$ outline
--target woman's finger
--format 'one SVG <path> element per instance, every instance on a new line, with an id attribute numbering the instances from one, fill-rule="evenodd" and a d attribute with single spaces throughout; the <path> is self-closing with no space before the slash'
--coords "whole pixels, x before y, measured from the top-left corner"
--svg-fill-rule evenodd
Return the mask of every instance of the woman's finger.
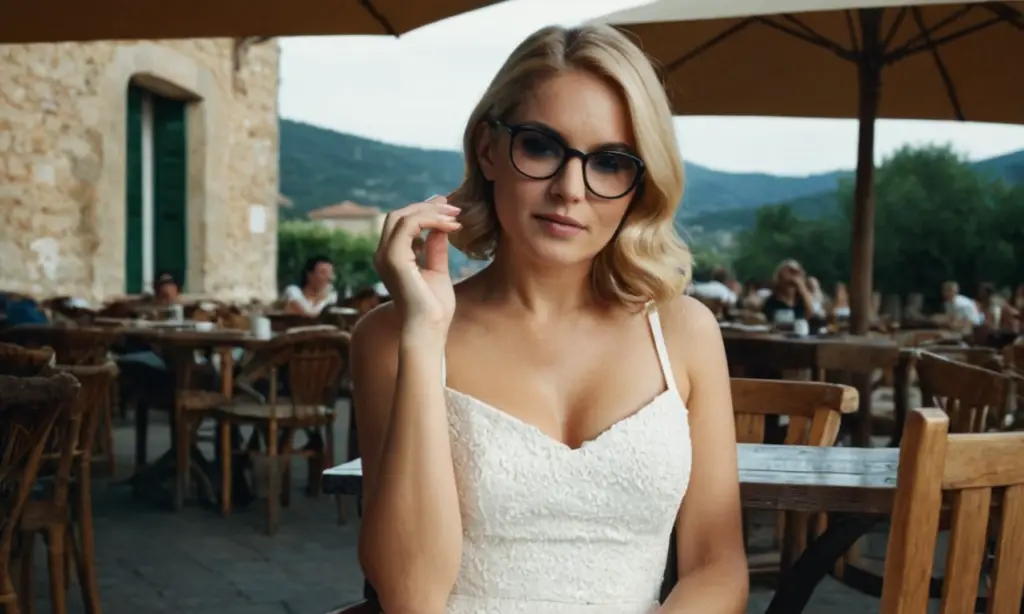
<path id="1" fill-rule="evenodd" d="M 413 240 L 425 230 L 440 230 L 446 232 L 451 232 L 461 227 L 455 216 L 444 213 L 428 212 L 423 212 L 403 217 L 395 226 L 388 243 L 411 247 Z"/>
<path id="2" fill-rule="evenodd" d="M 448 233 L 437 230 L 431 230 L 428 234 L 425 242 L 424 253 L 424 268 L 431 271 L 442 273 L 449 272 Z"/>
<path id="3" fill-rule="evenodd" d="M 424 202 L 412 204 L 397 210 L 388 213 L 382 226 L 380 245 L 385 245 L 394 233 L 397 226 L 403 219 L 425 212 L 436 212 L 456 217 L 461 209 L 447 204 L 445 197 L 441 196 L 435 196 Z"/>

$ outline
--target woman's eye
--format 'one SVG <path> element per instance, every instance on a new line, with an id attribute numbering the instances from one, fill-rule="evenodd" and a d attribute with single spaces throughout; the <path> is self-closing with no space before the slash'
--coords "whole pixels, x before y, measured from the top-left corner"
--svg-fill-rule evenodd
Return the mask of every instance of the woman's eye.
<path id="1" fill-rule="evenodd" d="M 611 153 L 594 155 L 591 159 L 591 163 L 594 169 L 603 172 L 614 173 L 624 171 L 627 164 L 623 156 Z"/>
<path id="2" fill-rule="evenodd" d="M 557 155 L 561 155 L 561 148 L 555 143 L 549 139 L 543 137 L 531 135 L 526 135 L 522 137 L 521 142 L 523 149 L 527 154 L 538 156 Z"/>

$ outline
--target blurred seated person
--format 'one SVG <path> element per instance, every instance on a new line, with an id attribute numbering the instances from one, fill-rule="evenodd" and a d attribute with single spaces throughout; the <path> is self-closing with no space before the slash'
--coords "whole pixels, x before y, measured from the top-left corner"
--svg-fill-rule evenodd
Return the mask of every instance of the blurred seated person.
<path id="1" fill-rule="evenodd" d="M 994 284 L 985 282 L 979 285 L 976 301 L 978 308 L 982 315 L 984 325 L 993 330 L 1006 329 L 1011 329 L 1011 322 L 1017 315 L 1016 311 L 1003 296 L 997 292 Z"/>
<path id="2" fill-rule="evenodd" d="M 303 268 L 299 285 L 291 285 L 285 288 L 282 298 L 284 305 L 283 309 L 286 313 L 311 317 L 316 317 L 327 307 L 335 305 L 339 299 L 333 284 L 335 278 L 333 264 L 330 259 L 325 256 L 314 256 L 307 261 Z"/>
<path id="3" fill-rule="evenodd" d="M 966 296 L 961 294 L 958 283 L 954 281 L 947 281 L 942 284 L 942 296 L 944 303 L 944 315 L 945 323 L 952 329 L 963 329 L 981 325 L 984 321 L 984 316 L 975 301 Z"/>
<path id="4" fill-rule="evenodd" d="M 176 279 L 173 273 L 165 271 L 158 276 L 154 284 L 154 291 L 153 302 L 159 304 L 164 304 L 168 305 L 175 304 L 179 301 L 181 292 L 180 284 Z"/>
<path id="5" fill-rule="evenodd" d="M 693 282 L 688 293 L 692 296 L 704 302 L 710 301 L 720 303 L 729 306 L 735 305 L 738 299 L 737 294 L 729 287 L 730 277 L 725 268 L 720 266 L 714 268 L 711 276 L 711 280 L 706 282 Z"/>
<path id="6" fill-rule="evenodd" d="M 825 318 L 825 305 L 827 297 L 825 296 L 818 279 L 812 276 L 808 276 L 806 281 L 808 290 L 811 296 L 813 305 L 813 316 L 821 318 Z"/>
<path id="7" fill-rule="evenodd" d="M 831 313 L 833 318 L 837 320 L 842 320 L 850 318 L 850 303 L 849 292 L 846 284 L 841 282 L 836 284 L 835 289 L 835 295 L 831 307 Z"/>
<path id="8" fill-rule="evenodd" d="M 806 276 L 800 263 L 792 259 L 788 259 L 779 264 L 773 276 L 773 282 L 770 296 L 763 302 L 762 311 L 770 324 L 792 325 L 796 320 L 806 320 L 814 315 L 814 303 L 806 282 Z"/>
<path id="9" fill-rule="evenodd" d="M 748 279 L 744 285 L 740 294 L 740 305 L 743 309 L 747 310 L 760 312 L 764 301 L 770 293 L 770 290 L 765 296 L 761 291 L 763 284 L 757 280 L 753 279 Z"/>
<path id="10" fill-rule="evenodd" d="M 0 310 L 6 315 L 2 325 L 9 327 L 30 324 L 47 324 L 49 320 L 36 301 L 27 297 L 12 295 L 0 295 Z"/>

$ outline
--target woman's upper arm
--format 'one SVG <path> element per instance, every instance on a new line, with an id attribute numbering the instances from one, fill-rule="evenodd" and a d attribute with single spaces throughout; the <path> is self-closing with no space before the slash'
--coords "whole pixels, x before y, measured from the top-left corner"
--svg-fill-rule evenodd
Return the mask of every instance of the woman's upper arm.
<path id="1" fill-rule="evenodd" d="M 673 368 L 678 382 L 688 381 L 689 388 L 686 400 L 691 431 L 692 465 L 690 483 L 677 521 L 680 576 L 719 557 L 744 556 L 736 445 L 736 434 L 727 361 L 722 336 L 715 316 L 708 308 L 684 296 L 675 307 L 674 323 L 668 343 L 678 349 L 673 354 L 685 358 Z"/>
<path id="2" fill-rule="evenodd" d="M 397 328 L 398 322 L 393 305 L 382 305 L 361 318 L 353 331 L 351 345 L 352 386 L 353 409 L 359 447 L 362 460 L 364 507 L 375 488 L 378 463 L 390 420 L 395 383 L 397 375 Z"/>

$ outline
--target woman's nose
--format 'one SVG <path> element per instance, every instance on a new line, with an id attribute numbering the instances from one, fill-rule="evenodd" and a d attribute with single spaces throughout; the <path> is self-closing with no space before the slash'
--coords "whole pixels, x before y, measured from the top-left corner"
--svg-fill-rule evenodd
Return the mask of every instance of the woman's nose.
<path id="1" fill-rule="evenodd" d="M 570 158 L 560 172 L 554 179 L 555 184 L 554 186 L 556 193 L 563 197 L 567 202 L 579 202 L 585 199 L 587 190 L 584 175 L 584 170 L 583 161 L 578 158 Z"/>

